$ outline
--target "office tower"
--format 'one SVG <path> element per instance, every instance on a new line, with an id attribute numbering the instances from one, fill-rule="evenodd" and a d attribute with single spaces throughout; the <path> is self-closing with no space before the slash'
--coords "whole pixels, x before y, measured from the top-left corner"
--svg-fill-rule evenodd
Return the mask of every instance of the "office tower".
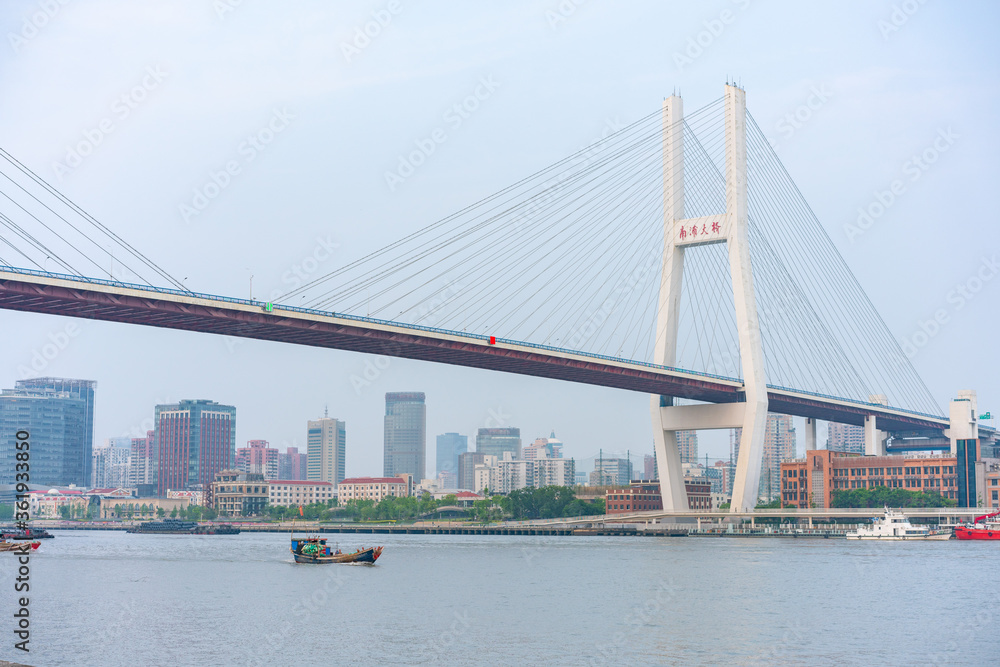
<path id="1" fill-rule="evenodd" d="M 299 453 L 297 447 L 288 447 L 285 453 L 279 454 L 279 474 L 278 479 L 296 481 L 304 481 L 308 479 L 308 470 L 307 465 L 308 457 L 306 453 Z"/>
<path id="2" fill-rule="evenodd" d="M 459 455 L 458 471 L 457 478 L 457 489 L 475 490 L 475 466 L 484 464 L 486 455 L 478 452 L 467 452 Z"/>
<path id="3" fill-rule="evenodd" d="M 839 452 L 859 454 L 864 454 L 865 450 L 864 441 L 864 430 L 862 426 L 858 426 L 838 423 L 834 422 L 828 422 L 828 436 L 826 449 Z"/>
<path id="4" fill-rule="evenodd" d="M 148 431 L 145 438 L 130 438 L 130 457 L 128 486 L 134 488 L 141 484 L 156 484 L 157 480 L 156 471 L 156 463 L 154 443 L 154 431 Z"/>
<path id="5" fill-rule="evenodd" d="M 456 433 L 445 433 L 436 437 L 436 462 L 438 476 L 442 473 L 447 473 L 454 477 L 457 475 L 458 465 L 458 459 L 460 454 L 467 452 L 467 436 Z"/>
<path id="6" fill-rule="evenodd" d="M 426 417 L 425 394 L 421 392 L 390 392 L 385 395 L 386 407 L 384 421 L 384 477 L 392 477 L 401 474 L 410 474 L 417 484 L 426 476 Z"/>
<path id="7" fill-rule="evenodd" d="M 13 389 L 4 390 L 0 396 L 0 484 L 13 484 L 16 480 L 16 433 L 26 431 L 30 434 L 31 452 L 30 483 L 44 486 L 74 485 L 88 487 L 92 480 L 93 421 L 95 382 L 47 377 L 18 381 Z"/>
<path id="8" fill-rule="evenodd" d="M 509 452 L 513 455 L 513 459 L 521 459 L 521 441 L 519 428 L 480 428 L 477 433 L 476 442 L 476 452 L 483 454 L 495 456 L 501 461 L 505 452 Z"/>
<path id="9" fill-rule="evenodd" d="M 346 438 L 346 423 L 340 419 L 325 417 L 307 422 L 307 481 L 328 481 L 336 486 L 345 478 Z"/>
<path id="10" fill-rule="evenodd" d="M 162 496 L 169 490 L 184 490 L 199 485 L 203 489 L 209 489 L 217 472 L 233 468 L 234 463 L 236 426 L 235 407 L 200 399 L 196 400 L 183 400 L 176 404 L 156 405 L 154 412 L 154 433 L 158 458 L 158 494 Z"/>
<path id="11" fill-rule="evenodd" d="M 249 473 L 258 473 L 263 475 L 265 480 L 278 479 L 279 453 L 277 449 L 269 448 L 266 440 L 250 440 L 245 448 L 236 449 L 235 469 Z"/>
<path id="12" fill-rule="evenodd" d="M 697 431 L 691 430 L 676 431 L 676 435 L 679 454 L 682 463 L 697 463 L 698 459 L 698 440 Z"/>
<path id="13" fill-rule="evenodd" d="M 94 488 L 123 488 L 128 486 L 131 452 L 131 437 L 108 438 L 103 445 L 95 446 L 92 452 L 92 477 L 90 486 Z"/>

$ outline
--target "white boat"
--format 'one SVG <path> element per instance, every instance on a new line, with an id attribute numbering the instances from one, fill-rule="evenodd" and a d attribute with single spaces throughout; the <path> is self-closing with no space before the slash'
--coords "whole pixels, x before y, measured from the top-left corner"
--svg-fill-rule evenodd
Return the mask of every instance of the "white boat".
<path id="1" fill-rule="evenodd" d="M 855 531 L 851 531 L 846 534 L 846 539 L 869 540 L 945 540 L 950 539 L 952 534 L 950 530 L 938 531 L 932 531 L 928 526 L 914 526 L 902 512 L 895 511 L 886 507 L 883 518 L 874 518 L 871 526 L 862 527 Z"/>

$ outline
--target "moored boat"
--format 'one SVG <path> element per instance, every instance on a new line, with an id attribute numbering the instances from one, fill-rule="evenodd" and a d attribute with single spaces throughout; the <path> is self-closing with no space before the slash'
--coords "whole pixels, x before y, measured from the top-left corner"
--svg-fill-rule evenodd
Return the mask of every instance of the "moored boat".
<path id="1" fill-rule="evenodd" d="M 23 553 L 38 549 L 41 543 L 37 541 L 31 542 L 0 542 L 0 552 L 16 552 Z"/>
<path id="2" fill-rule="evenodd" d="M 954 527 L 955 537 L 960 540 L 1000 540 L 1000 519 L 996 518 L 1000 515 L 1000 511 L 976 517 L 973 523 Z"/>
<path id="3" fill-rule="evenodd" d="M 53 538 L 54 536 L 45 529 L 29 527 L 25 529 L 11 528 L 5 528 L 0 531 L 0 539 L 4 540 L 8 539 L 19 540 L 35 540 L 40 539 Z"/>
<path id="4" fill-rule="evenodd" d="M 381 555 L 383 547 L 379 546 L 366 548 L 362 547 L 351 553 L 343 553 L 339 548 L 335 550 L 328 546 L 326 538 L 317 537 L 298 538 L 292 537 L 290 549 L 296 563 L 323 564 L 348 563 L 361 563 L 374 564 Z"/>
<path id="5" fill-rule="evenodd" d="M 147 534 L 210 535 L 232 535 L 240 533 L 240 529 L 229 524 L 200 524 L 196 522 L 173 519 L 165 519 L 160 521 L 146 522 L 128 529 L 126 533 Z"/>
<path id="6" fill-rule="evenodd" d="M 846 534 L 846 539 L 871 540 L 946 540 L 951 538 L 951 530 L 935 531 L 926 526 L 916 526 L 910 523 L 909 519 L 902 513 L 886 507 L 882 518 L 874 518 L 871 526 L 864 526 L 855 531 L 851 531 Z"/>

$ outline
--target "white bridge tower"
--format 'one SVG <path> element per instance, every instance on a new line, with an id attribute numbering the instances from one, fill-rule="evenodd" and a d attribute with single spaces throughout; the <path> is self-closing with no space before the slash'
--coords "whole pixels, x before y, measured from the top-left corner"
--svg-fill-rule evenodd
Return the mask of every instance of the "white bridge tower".
<path id="1" fill-rule="evenodd" d="M 757 501 L 768 405 L 764 360 L 748 243 L 746 124 L 745 90 L 727 84 L 725 90 L 726 184 L 726 210 L 716 215 L 694 218 L 685 217 L 683 104 L 679 96 L 671 96 L 663 102 L 664 261 L 660 286 L 654 360 L 659 365 L 676 366 L 678 331 L 685 251 L 687 247 L 719 243 L 727 243 L 744 386 L 745 402 L 675 406 L 672 397 L 652 396 L 651 406 L 656 458 L 664 510 L 686 510 L 688 505 L 676 435 L 677 430 L 743 428 L 733 487 L 731 512 L 753 509 Z"/>

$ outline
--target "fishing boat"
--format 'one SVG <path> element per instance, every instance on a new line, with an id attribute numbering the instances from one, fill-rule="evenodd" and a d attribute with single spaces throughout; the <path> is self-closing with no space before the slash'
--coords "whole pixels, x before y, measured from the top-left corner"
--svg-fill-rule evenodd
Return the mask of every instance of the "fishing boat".
<path id="1" fill-rule="evenodd" d="M 38 549 L 41 543 L 37 541 L 31 542 L 0 542 L 0 552 L 17 552 L 24 553 L 29 551 Z"/>
<path id="2" fill-rule="evenodd" d="M 960 540 L 1000 540 L 1000 518 L 1000 511 L 993 513 L 979 516 L 975 518 L 973 523 L 954 527 L 955 537 Z"/>
<path id="3" fill-rule="evenodd" d="M 326 538 L 317 537 L 291 538 L 291 551 L 296 563 L 322 564 L 337 563 L 361 563 L 374 564 L 381 555 L 383 547 L 379 546 L 366 548 L 362 547 L 351 553 L 343 553 L 339 548 L 335 550 L 328 546 Z"/>
<path id="4" fill-rule="evenodd" d="M 916 526 L 910 523 L 909 519 L 902 513 L 886 507 L 883 518 L 874 518 L 871 526 L 864 526 L 855 531 L 851 531 L 846 534 L 846 539 L 871 540 L 946 540 L 951 538 L 951 531 L 932 531 L 928 526 Z"/>

